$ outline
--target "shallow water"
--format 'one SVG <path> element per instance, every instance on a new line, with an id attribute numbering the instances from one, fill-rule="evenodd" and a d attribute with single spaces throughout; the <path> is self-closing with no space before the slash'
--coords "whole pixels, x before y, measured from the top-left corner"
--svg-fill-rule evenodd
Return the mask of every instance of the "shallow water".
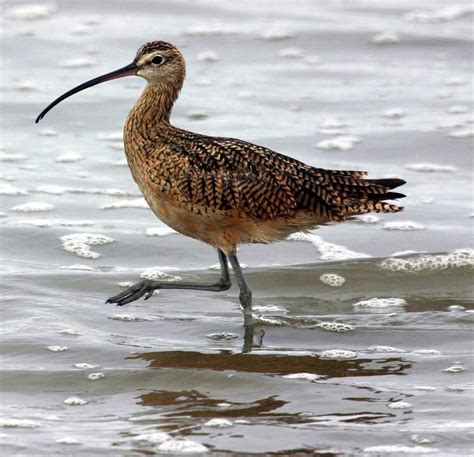
<path id="1" fill-rule="evenodd" d="M 375 3 L 360 1 L 286 2 L 275 9 L 270 2 L 142 2 L 58 2 L 20 9 L 22 1 L 3 1 L 2 60 L 2 136 L 0 192 L 2 196 L 2 387 L 1 436 L 4 455 L 129 455 L 208 452 L 217 455 L 279 454 L 284 455 L 469 455 L 473 444 L 472 326 L 474 306 L 472 284 L 472 43 L 470 2 L 458 1 L 449 7 L 441 0 Z M 267 146 L 320 167 L 369 170 L 373 177 L 398 176 L 407 180 L 404 212 L 324 228 L 271 246 L 242 246 L 240 257 L 255 295 L 256 334 L 244 337 L 236 287 L 220 294 L 170 290 L 120 309 L 104 303 L 105 298 L 121 290 L 119 283 L 135 281 L 150 267 L 173 278 L 210 280 L 217 277 L 215 253 L 207 246 L 165 230 L 145 206 L 124 162 L 120 131 L 127 112 L 144 84 L 138 79 L 118 80 L 86 91 L 55 108 L 37 127 L 32 122 L 41 109 L 59 94 L 81 82 L 128 63 L 141 43 L 158 37 L 179 45 L 188 61 L 188 78 L 172 119 L 181 127 L 209 134 L 235 136 Z"/>

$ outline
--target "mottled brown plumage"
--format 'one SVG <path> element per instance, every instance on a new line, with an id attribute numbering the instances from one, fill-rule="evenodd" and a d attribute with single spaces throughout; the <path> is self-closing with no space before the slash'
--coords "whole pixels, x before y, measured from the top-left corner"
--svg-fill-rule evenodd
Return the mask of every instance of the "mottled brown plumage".
<path id="1" fill-rule="evenodd" d="M 312 167 L 294 159 L 260 146 L 237 139 L 206 136 L 176 128 L 169 123 L 171 110 L 184 81 L 184 60 L 178 50 L 170 44 L 158 41 L 145 44 L 138 52 L 134 62 L 141 63 L 158 53 L 165 58 L 159 77 L 147 76 L 148 84 L 128 116 L 124 134 L 126 154 L 133 176 L 156 215 L 177 231 L 210 244 L 228 253 L 235 251 L 235 246 L 240 243 L 277 241 L 296 231 L 307 230 L 331 221 L 342 221 L 352 216 L 369 212 L 397 212 L 402 208 L 382 200 L 404 196 L 388 190 L 405 183 L 401 180 L 364 180 L 365 172 L 355 171 L 327 170 Z M 165 65 L 170 65 L 173 71 L 166 71 Z"/>

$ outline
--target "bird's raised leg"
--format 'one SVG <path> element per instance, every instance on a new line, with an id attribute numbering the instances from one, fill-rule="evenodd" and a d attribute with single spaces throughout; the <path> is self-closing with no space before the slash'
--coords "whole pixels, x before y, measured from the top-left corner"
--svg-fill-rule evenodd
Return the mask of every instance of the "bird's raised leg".
<path id="1" fill-rule="evenodd" d="M 244 315 L 244 326 L 252 326 L 252 293 L 250 288 L 244 276 L 237 257 L 235 254 L 229 254 L 228 258 L 233 270 L 238 284 L 240 289 L 239 299 Z"/>
<path id="2" fill-rule="evenodd" d="M 215 283 L 210 284 L 206 283 L 180 282 L 170 282 L 147 280 L 140 281 L 122 292 L 114 296 L 107 299 L 106 303 L 116 303 L 117 306 L 122 306 L 132 302 L 145 295 L 145 301 L 153 295 L 153 291 L 157 289 L 185 289 L 192 290 L 215 291 L 223 291 L 228 290 L 231 286 L 228 264 L 226 255 L 220 250 L 218 250 L 219 259 L 221 271 L 221 278 Z"/>

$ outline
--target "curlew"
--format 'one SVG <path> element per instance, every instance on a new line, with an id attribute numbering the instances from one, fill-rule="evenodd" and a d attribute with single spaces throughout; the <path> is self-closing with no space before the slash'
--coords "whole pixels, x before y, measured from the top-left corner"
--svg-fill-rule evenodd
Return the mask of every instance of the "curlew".
<path id="1" fill-rule="evenodd" d="M 353 216 L 369 212 L 398 212 L 403 208 L 385 201 L 405 196 L 390 190 L 406 183 L 400 179 L 367 179 L 363 171 L 328 170 L 313 167 L 287 156 L 248 142 L 232 138 L 206 136 L 177 128 L 170 123 L 170 114 L 185 79 L 185 64 L 183 56 L 174 45 L 162 41 L 152 41 L 140 47 L 132 63 L 122 68 L 79 85 L 62 95 L 45 108 L 35 121 L 41 120 L 48 111 L 61 101 L 78 92 L 103 82 L 131 75 L 138 75 L 147 81 L 146 87 L 127 117 L 124 129 L 125 152 L 132 175 L 148 204 L 157 217 L 179 233 L 207 243 L 217 249 L 221 272 L 221 278 L 213 284 L 185 282 L 172 283 L 145 280 L 106 300 L 121 306 L 143 297 L 150 298 L 155 289 L 183 289 L 225 291 L 231 286 L 228 263 L 232 266 L 240 291 L 239 297 L 246 327 L 252 323 L 252 293 L 239 264 L 236 248 L 241 243 L 269 243 L 283 239 L 293 232 L 306 231 L 330 222 L 341 222 Z"/>

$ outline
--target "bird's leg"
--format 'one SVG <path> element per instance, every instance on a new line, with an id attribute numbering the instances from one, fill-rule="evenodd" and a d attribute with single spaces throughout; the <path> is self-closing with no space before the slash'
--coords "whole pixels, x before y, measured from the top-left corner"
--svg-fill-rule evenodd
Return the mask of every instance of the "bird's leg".
<path id="1" fill-rule="evenodd" d="M 184 289 L 191 290 L 216 291 L 221 291 L 228 290 L 231 286 L 228 264 L 226 255 L 220 250 L 218 250 L 219 259 L 221 271 L 221 278 L 215 283 L 210 284 L 206 283 L 180 282 L 168 282 L 148 280 L 141 281 L 122 292 L 114 296 L 107 299 L 106 303 L 116 303 L 118 307 L 125 305 L 136 300 L 144 295 L 146 300 L 153 295 L 153 291 L 157 289 Z"/>
<path id="2" fill-rule="evenodd" d="M 250 288 L 242 272 L 237 256 L 234 254 L 229 254 L 228 258 L 233 270 L 238 284 L 240 289 L 239 299 L 244 315 L 244 326 L 252 326 L 252 293 Z"/>

